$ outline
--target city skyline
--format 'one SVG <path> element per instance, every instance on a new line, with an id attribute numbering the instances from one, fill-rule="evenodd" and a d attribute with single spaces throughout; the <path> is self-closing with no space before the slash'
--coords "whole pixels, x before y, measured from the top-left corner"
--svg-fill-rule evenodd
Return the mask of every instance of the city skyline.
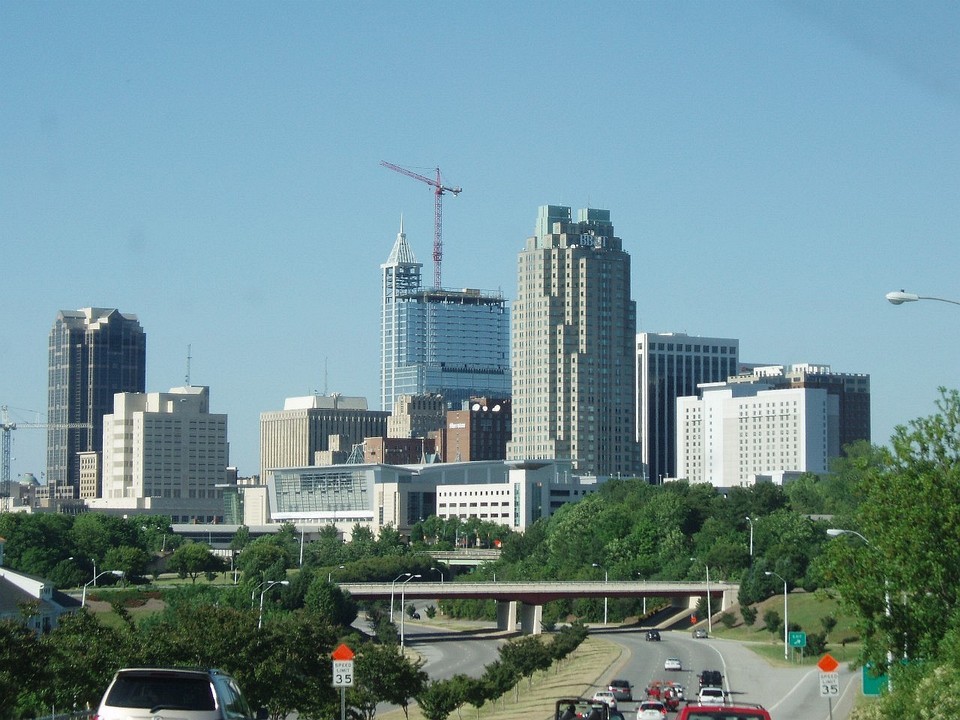
<path id="1" fill-rule="evenodd" d="M 463 192 L 444 201 L 444 286 L 486 288 L 516 298 L 516 259 L 543 203 L 610 209 L 632 264 L 638 331 L 739 338 L 741 360 L 769 364 L 811 362 L 871 375 L 873 443 L 886 444 L 895 425 L 934 413 L 938 386 L 956 387 L 960 353 L 956 308 L 928 301 L 894 308 L 883 297 L 891 289 L 960 300 L 955 270 L 960 262 L 960 140 L 957 136 L 960 7 L 955 4 L 779 3 L 611 3 L 587 12 L 575 3 L 389 6 L 362 2 L 344 6 L 251 4 L 40 4 L 11 0 L 0 5 L 0 216 L 6 303 L 0 326 L 0 400 L 18 422 L 45 421 L 47 338 L 57 310 L 109 306 L 137 315 L 148 337 L 146 392 L 191 383 L 211 387 L 212 411 L 229 416 L 231 462 L 245 476 L 258 471 L 259 414 L 314 391 L 365 397 L 378 407 L 379 264 L 392 246 L 400 216 L 416 257 L 430 258 L 434 198 L 430 188 L 379 166 L 384 159 L 429 175 L 434 167 Z M 45 431 L 21 426 L 14 434 L 12 476 L 45 472 Z"/>

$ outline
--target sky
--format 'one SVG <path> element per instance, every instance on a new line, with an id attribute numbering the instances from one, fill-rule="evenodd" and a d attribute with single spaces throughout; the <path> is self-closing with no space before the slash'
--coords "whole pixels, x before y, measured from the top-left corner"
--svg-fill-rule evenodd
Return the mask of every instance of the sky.
<path id="1" fill-rule="evenodd" d="M 59 310 L 109 306 L 137 315 L 147 335 L 147 392 L 169 391 L 189 381 L 210 387 L 212 412 L 228 414 L 231 463 L 245 476 L 259 471 L 259 414 L 283 408 L 284 398 L 320 392 L 364 397 L 379 410 L 380 271 L 402 223 L 411 247 L 432 281 L 433 189 L 379 165 L 384 160 L 464 188 L 443 200 L 443 285 L 516 293 L 516 257 L 533 230 L 539 205 L 606 208 L 630 258 L 639 331 L 738 338 L 743 362 L 829 364 L 835 371 L 871 375 L 873 443 L 887 445 L 896 426 L 935 413 L 939 387 L 960 388 L 960 307 L 930 300 L 894 307 L 883 296 L 893 289 L 960 301 L 960 3 L 939 1 L 671 2 L 417 2 L 72 2 L 5 0 L 0 6 L 0 402 L 21 427 L 14 431 L 12 477 L 45 471 L 45 431 L 22 424 L 46 419 L 48 335 Z"/>

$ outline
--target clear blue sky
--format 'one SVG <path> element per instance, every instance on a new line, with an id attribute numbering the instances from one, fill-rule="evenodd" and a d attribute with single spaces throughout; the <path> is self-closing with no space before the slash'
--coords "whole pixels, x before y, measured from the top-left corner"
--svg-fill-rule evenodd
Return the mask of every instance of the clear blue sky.
<path id="1" fill-rule="evenodd" d="M 872 375 L 873 441 L 885 445 L 896 425 L 934 412 L 937 386 L 958 387 L 960 307 L 930 301 L 894 308 L 883 295 L 894 288 L 960 300 L 960 4 L 953 2 L 417 2 L 0 2 L 0 275 L 3 281 L 0 332 L 0 400 L 20 422 L 46 410 L 47 336 L 58 310 L 102 305 L 137 314 L 148 336 L 147 391 L 183 385 L 191 345 L 191 382 L 210 386 L 212 411 L 228 413 L 232 460 L 244 475 L 258 472 L 259 413 L 281 408 L 285 397 L 325 391 L 365 397 L 378 408 L 379 267 L 392 248 L 402 213 L 409 243 L 432 278 L 433 198 L 429 187 L 379 166 L 385 160 L 429 174 L 434 166 L 464 193 L 444 199 L 444 285 L 516 292 L 516 259 L 543 203 L 607 208 L 631 258 L 639 330 L 739 337 L 743 361 L 773 363 L 813 362 Z M 13 475 L 45 471 L 45 431 L 15 431 Z"/>

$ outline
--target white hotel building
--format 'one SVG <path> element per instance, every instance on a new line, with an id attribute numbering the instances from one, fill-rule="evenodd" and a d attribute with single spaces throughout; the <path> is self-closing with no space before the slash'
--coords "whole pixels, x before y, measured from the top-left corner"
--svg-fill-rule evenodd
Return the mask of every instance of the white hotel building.
<path id="1" fill-rule="evenodd" d="M 829 460 L 840 455 L 839 430 L 839 398 L 820 388 L 797 388 L 775 389 L 764 383 L 718 383 L 701 384 L 702 397 L 682 397 L 677 399 L 677 477 L 692 482 L 710 483 L 716 487 L 750 486 L 759 481 L 782 482 L 802 472 L 822 473 L 828 471 Z"/>

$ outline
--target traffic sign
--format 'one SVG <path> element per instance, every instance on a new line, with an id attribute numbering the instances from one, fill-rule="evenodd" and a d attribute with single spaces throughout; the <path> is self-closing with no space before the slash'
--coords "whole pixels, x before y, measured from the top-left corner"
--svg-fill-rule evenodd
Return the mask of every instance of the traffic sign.
<path id="1" fill-rule="evenodd" d="M 788 633 L 788 643 L 790 647 L 799 648 L 806 647 L 807 643 L 806 637 L 806 633 L 801 631 L 792 631 Z"/>
<path id="2" fill-rule="evenodd" d="M 835 671 L 839 666 L 839 662 L 828 653 L 827 653 L 817 663 L 818 667 L 822 672 L 831 673 Z"/>
<path id="3" fill-rule="evenodd" d="M 331 653 L 333 660 L 354 660 L 355 655 L 351 648 L 345 644 L 341 644 Z"/>
<path id="4" fill-rule="evenodd" d="M 332 685 L 335 687 L 353 687 L 353 668 L 354 664 L 353 660 L 333 660 L 333 680 Z"/>
<path id="5" fill-rule="evenodd" d="M 862 690 L 863 695 L 868 696 L 880 696 L 882 692 L 888 688 L 888 678 L 887 673 L 877 674 L 875 666 L 871 663 L 866 663 L 862 668 L 861 678 Z"/>
<path id="6" fill-rule="evenodd" d="M 819 672 L 820 682 L 820 696 L 832 698 L 840 695 L 839 672 Z"/>

